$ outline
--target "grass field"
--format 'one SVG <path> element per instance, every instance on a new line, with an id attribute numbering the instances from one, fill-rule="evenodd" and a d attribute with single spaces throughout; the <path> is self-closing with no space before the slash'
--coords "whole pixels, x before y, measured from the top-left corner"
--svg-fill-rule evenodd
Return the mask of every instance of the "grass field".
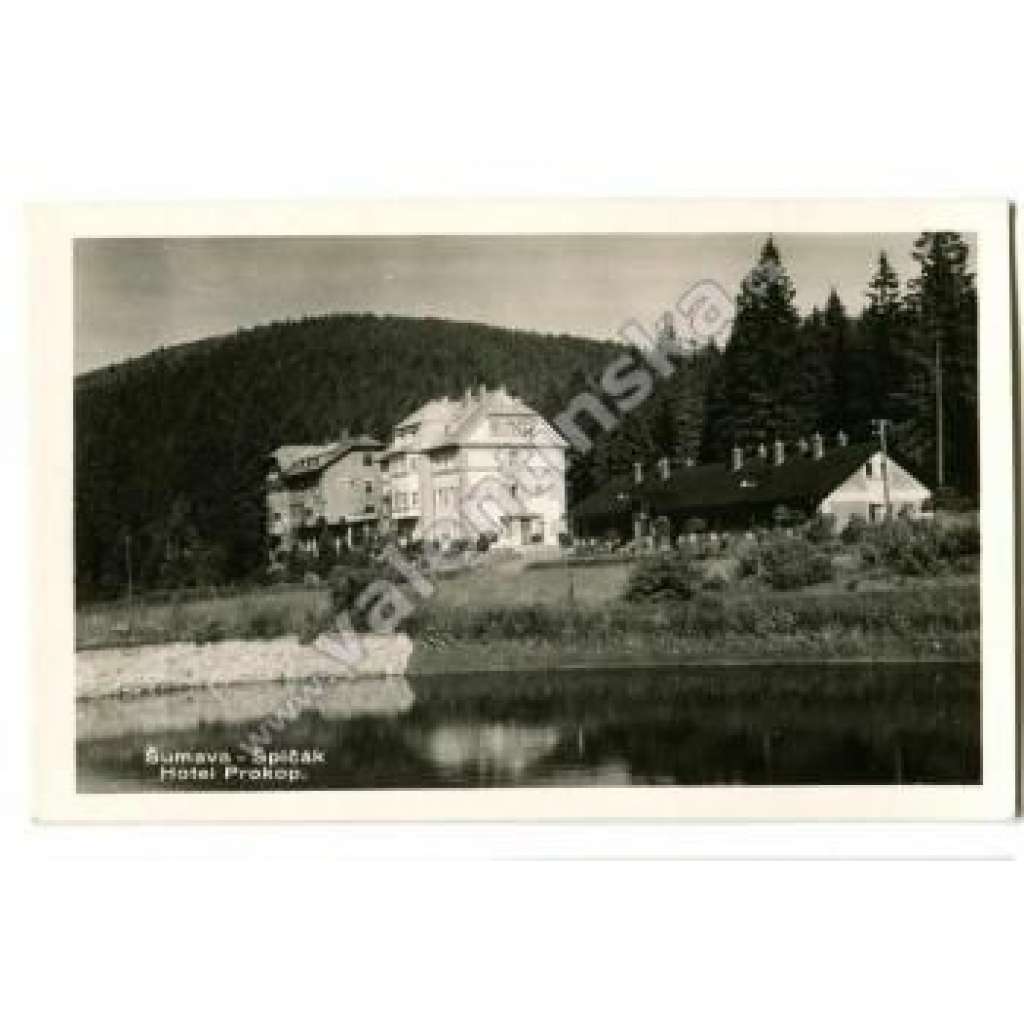
<path id="1" fill-rule="evenodd" d="M 329 618 L 330 602 L 327 590 L 298 587 L 187 601 L 129 605 L 119 602 L 84 607 L 76 612 L 76 649 L 182 640 L 207 641 L 232 638 L 265 639 L 285 635 L 311 636 Z M 436 579 L 436 590 L 429 602 L 447 610 L 472 609 L 499 603 L 512 607 L 542 604 L 556 609 L 574 602 L 577 607 L 595 609 L 610 603 L 622 592 L 632 567 L 626 564 L 562 567 L 540 571 L 525 571 L 522 562 L 492 564 L 459 576 Z"/>
<path id="2" fill-rule="evenodd" d="M 271 590 L 194 601 L 128 605 L 120 602 L 85 607 L 75 612 L 76 645 L 78 649 L 131 644 L 167 642 L 181 640 L 206 641 L 231 638 L 267 639 L 285 635 L 304 634 L 329 612 L 329 595 L 325 589 L 296 588 L 289 590 Z"/>
<path id="3" fill-rule="evenodd" d="M 530 662 L 547 658 L 589 662 L 593 660 L 740 657 L 976 657 L 980 631 L 980 600 L 977 576 L 956 575 L 906 581 L 898 577 L 872 578 L 853 572 L 839 572 L 835 580 L 787 593 L 773 592 L 741 580 L 682 603 L 636 603 L 620 599 L 635 566 L 627 563 L 560 563 L 533 570 L 519 561 L 488 564 L 460 575 L 436 579 L 434 595 L 414 602 L 414 612 L 402 625 L 424 649 L 450 652 L 441 661 L 478 662 L 466 652 L 474 644 L 479 655 L 491 645 L 495 665 L 517 663 L 517 645 Z M 152 605 L 107 604 L 79 610 L 75 619 L 77 649 L 188 640 L 265 639 L 292 634 L 309 640 L 332 625 L 328 590 L 296 588 Z M 713 578 L 725 567 L 709 561 L 704 573 Z"/>
<path id="4" fill-rule="evenodd" d="M 603 607 L 617 598 L 625 587 L 633 568 L 629 563 L 587 565 L 565 562 L 555 566 L 546 566 L 541 570 L 531 571 L 520 563 L 505 563 L 487 567 L 458 577 L 440 580 L 430 603 L 453 608 L 482 607 L 499 603 L 510 606 L 539 605 L 561 607 L 573 602 L 582 609 Z"/>

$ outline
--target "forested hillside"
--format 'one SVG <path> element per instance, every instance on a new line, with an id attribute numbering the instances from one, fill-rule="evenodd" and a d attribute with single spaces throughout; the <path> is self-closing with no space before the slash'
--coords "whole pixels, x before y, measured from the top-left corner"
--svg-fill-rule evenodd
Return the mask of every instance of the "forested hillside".
<path id="1" fill-rule="evenodd" d="M 620 349 L 608 343 L 500 329 L 476 324 L 365 315 L 336 315 L 268 325 L 157 352 L 79 377 L 75 387 L 75 511 L 77 591 L 79 598 L 122 590 L 126 577 L 125 538 L 130 532 L 137 586 L 237 580 L 264 564 L 262 491 L 266 454 L 283 443 L 319 443 L 338 436 L 343 428 L 388 439 L 391 426 L 428 399 L 444 394 L 456 396 L 469 386 L 502 384 L 551 417 L 571 394 L 596 377 Z"/>
<path id="2" fill-rule="evenodd" d="M 76 596 L 81 600 L 124 592 L 129 545 L 138 587 L 192 585 L 245 579 L 266 565 L 263 487 L 266 454 L 282 443 L 322 443 L 346 429 L 388 439 L 391 426 L 428 399 L 481 384 L 504 385 L 551 420 L 584 389 L 599 395 L 602 371 L 624 350 L 612 343 L 440 320 L 366 315 L 332 315 L 278 323 L 171 348 L 84 375 L 75 381 L 75 530 Z M 871 434 L 873 417 L 890 419 L 892 451 L 932 483 L 951 485 L 970 499 L 978 494 L 976 294 L 963 240 L 954 233 L 929 233 L 915 243 L 919 275 L 902 287 L 883 253 L 866 290 L 866 308 L 854 318 L 834 291 L 825 307 L 800 316 L 783 258 L 770 238 L 741 287 L 728 345 L 692 347 L 672 375 L 584 456 L 574 455 L 570 465 L 570 497 L 574 501 L 636 461 L 725 459 L 734 443 L 749 448 L 778 437 L 789 443 L 820 429 L 831 442 L 840 428 L 855 441 Z M 937 429 L 939 381 L 942 399 L 941 431 Z"/>

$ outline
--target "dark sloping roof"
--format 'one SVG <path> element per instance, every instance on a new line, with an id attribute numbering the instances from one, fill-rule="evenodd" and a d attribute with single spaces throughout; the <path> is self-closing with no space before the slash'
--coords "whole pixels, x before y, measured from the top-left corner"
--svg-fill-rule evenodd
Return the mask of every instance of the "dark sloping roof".
<path id="1" fill-rule="evenodd" d="M 338 441 L 316 446 L 282 446 L 270 453 L 270 458 L 278 463 L 282 475 L 286 477 L 294 477 L 322 471 L 326 467 L 353 450 L 380 449 L 384 447 L 382 443 L 373 437 L 363 435 L 342 438 Z"/>
<path id="2" fill-rule="evenodd" d="M 760 457 L 746 458 L 738 472 L 723 463 L 673 468 L 670 479 L 662 482 L 650 467 L 645 467 L 644 482 L 638 485 L 630 475 L 619 476 L 575 505 L 570 514 L 580 517 L 603 517 L 632 510 L 639 502 L 654 515 L 684 512 L 699 513 L 705 510 L 760 506 L 798 505 L 821 501 L 861 467 L 878 449 L 877 441 L 832 448 L 819 459 L 790 451 L 780 467 Z"/>

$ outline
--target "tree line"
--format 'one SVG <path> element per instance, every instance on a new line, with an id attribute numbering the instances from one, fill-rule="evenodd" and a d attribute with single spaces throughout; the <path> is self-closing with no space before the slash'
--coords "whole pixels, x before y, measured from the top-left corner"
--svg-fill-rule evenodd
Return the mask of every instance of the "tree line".
<path id="1" fill-rule="evenodd" d="M 779 438 L 789 445 L 818 431 L 832 444 L 840 430 L 853 441 L 871 438 L 877 420 L 888 420 L 891 451 L 931 485 L 976 502 L 979 489 L 977 381 L 978 346 L 976 289 L 966 242 L 954 232 L 928 232 L 916 238 L 912 253 L 918 273 L 902 285 L 886 252 L 880 252 L 859 315 L 851 315 L 834 288 L 823 306 L 801 316 L 793 284 L 774 239 L 767 239 L 756 264 L 741 283 L 727 345 L 696 345 L 676 374 L 660 383 L 652 397 L 631 415 L 614 434 L 597 440 L 593 451 L 573 462 L 572 481 L 579 496 L 639 461 L 648 464 L 664 454 L 679 462 L 727 460 L 734 445 L 750 452 Z"/>

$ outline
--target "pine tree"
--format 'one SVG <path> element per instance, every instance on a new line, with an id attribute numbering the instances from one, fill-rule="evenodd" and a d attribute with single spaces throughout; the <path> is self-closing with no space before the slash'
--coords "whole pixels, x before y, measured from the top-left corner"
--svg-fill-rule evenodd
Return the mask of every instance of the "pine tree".
<path id="1" fill-rule="evenodd" d="M 852 361 L 850 327 L 845 309 L 834 287 L 829 294 L 822 319 L 824 345 L 829 377 L 829 392 L 827 406 L 823 411 L 826 430 L 830 435 L 842 430 L 850 432 L 853 412 Z"/>
<path id="2" fill-rule="evenodd" d="M 788 385 L 799 357 L 798 334 L 799 316 L 794 305 L 794 289 L 773 240 L 770 236 L 763 248 L 758 262 L 742 282 L 729 342 L 722 361 L 721 392 L 709 403 L 706 451 L 714 458 L 722 458 L 734 444 L 745 448 L 774 437 L 790 437 L 799 427 L 800 414 Z"/>
<path id="3" fill-rule="evenodd" d="M 920 267 L 919 276 L 909 281 L 907 307 L 911 327 L 909 353 L 912 368 L 908 374 L 908 418 L 902 426 L 901 442 L 910 447 L 918 464 L 933 467 L 936 484 L 953 486 L 972 496 L 978 494 L 977 299 L 973 273 L 968 270 L 968 246 L 956 232 L 924 232 L 915 242 L 913 257 Z"/>
<path id="4" fill-rule="evenodd" d="M 906 400 L 906 380 L 909 370 L 905 364 L 907 353 L 907 318 L 898 276 L 892 267 L 886 254 L 883 250 L 879 255 L 877 270 L 869 283 L 865 296 L 867 300 L 860 322 L 864 371 L 858 375 L 856 390 L 869 418 L 884 418 L 897 422 L 907 419 Z"/>
<path id="5" fill-rule="evenodd" d="M 782 398 L 789 411 L 790 433 L 786 440 L 793 438 L 808 438 L 814 431 L 825 429 L 831 422 L 829 411 L 833 404 L 833 387 L 829 340 L 829 325 L 824 312 L 813 306 L 811 313 L 802 324 L 798 333 L 797 350 L 791 369 L 782 386 Z"/>

